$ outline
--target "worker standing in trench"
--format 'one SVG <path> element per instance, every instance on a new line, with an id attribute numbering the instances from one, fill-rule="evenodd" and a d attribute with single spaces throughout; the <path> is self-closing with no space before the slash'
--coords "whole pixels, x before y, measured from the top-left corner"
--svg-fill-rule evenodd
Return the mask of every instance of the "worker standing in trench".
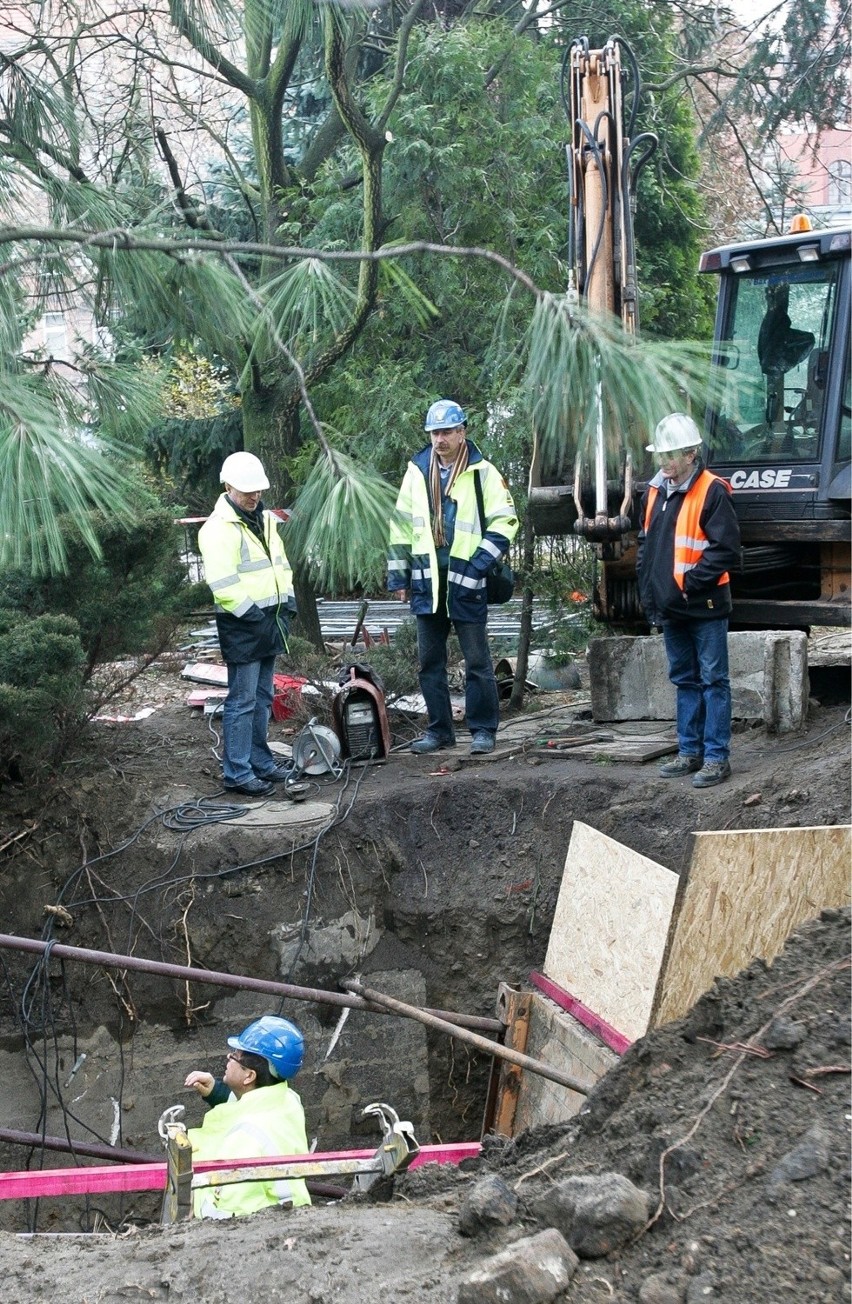
<path id="1" fill-rule="evenodd" d="M 188 1130 L 195 1165 L 198 1161 L 309 1154 L 303 1109 L 300 1098 L 288 1085 L 303 1063 L 304 1043 L 301 1032 L 291 1021 L 268 1014 L 249 1025 L 239 1036 L 229 1037 L 225 1071 L 221 1081 L 202 1069 L 189 1072 L 183 1086 L 194 1089 L 211 1107 L 201 1127 Z M 289 1180 L 240 1182 L 200 1189 L 193 1194 L 193 1215 L 221 1219 L 249 1214 L 276 1205 L 298 1207 L 312 1203 L 303 1180 Z"/>
<path id="2" fill-rule="evenodd" d="M 471 754 L 492 752 L 499 723 L 499 697 L 487 635 L 486 571 L 506 554 L 519 526 L 516 511 L 506 480 L 466 436 L 467 416 L 454 400 L 441 399 L 430 406 L 424 425 L 430 442 L 408 462 L 390 529 L 387 590 L 410 597 L 410 610 L 416 618 L 420 685 L 429 717 L 425 734 L 411 744 L 412 753 L 429 753 L 456 745 L 447 674 L 447 643 L 451 627 L 455 629 L 465 661 L 466 721 L 471 734 Z"/>
<path id="3" fill-rule="evenodd" d="M 275 657 L 286 649 L 290 615 L 295 609 L 291 568 L 284 551 L 275 515 L 264 509 L 261 495 L 270 485 L 261 461 L 251 453 L 239 451 L 226 457 L 219 474 L 225 489 L 198 535 L 206 581 L 214 596 L 218 638 L 228 674 L 228 692 L 223 709 L 223 776 L 225 789 L 257 797 L 269 796 L 277 783 L 287 784 L 290 768 L 277 759 L 268 746 L 268 727 L 273 698 Z"/>
<path id="4" fill-rule="evenodd" d="M 647 451 L 654 453 L 660 469 L 649 484 L 640 511 L 637 571 L 641 602 L 650 625 L 662 627 L 671 681 L 676 688 L 676 721 L 679 755 L 659 768 L 664 778 L 693 775 L 692 785 L 698 789 L 718 785 L 730 776 L 731 694 L 728 665 L 728 617 L 732 607 L 729 571 L 740 567 L 740 533 L 729 484 L 701 466 L 701 434 L 692 417 L 676 412 L 660 421 Z"/>

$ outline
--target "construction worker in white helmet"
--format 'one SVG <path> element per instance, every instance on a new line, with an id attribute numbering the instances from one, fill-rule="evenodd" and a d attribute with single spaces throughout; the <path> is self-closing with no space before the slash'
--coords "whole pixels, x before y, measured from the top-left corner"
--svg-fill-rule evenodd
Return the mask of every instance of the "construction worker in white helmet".
<path id="1" fill-rule="evenodd" d="M 261 461 L 253 453 L 239 451 L 226 457 L 219 474 L 225 489 L 198 535 L 206 580 L 214 597 L 218 638 L 228 673 L 228 692 L 223 709 L 223 777 L 225 789 L 257 797 L 270 796 L 276 783 L 287 784 L 289 768 L 276 759 L 268 744 L 268 728 L 273 696 L 273 675 L 276 656 L 285 650 L 290 616 L 295 612 L 292 573 L 279 533 L 277 516 L 264 509 L 262 494 L 270 485 Z"/>
<path id="2" fill-rule="evenodd" d="M 732 708 L 728 661 L 728 618 L 732 608 L 729 572 L 740 566 L 740 533 L 729 484 L 702 467 L 701 434 L 691 415 L 674 412 L 659 422 L 647 451 L 654 454 L 660 469 L 650 482 L 641 506 L 637 564 L 640 599 L 649 624 L 662 628 L 671 681 L 676 691 L 677 757 L 659 767 L 661 778 L 674 779 L 692 775 L 692 787 L 707 788 L 723 782 L 732 774 L 729 760 Z"/>

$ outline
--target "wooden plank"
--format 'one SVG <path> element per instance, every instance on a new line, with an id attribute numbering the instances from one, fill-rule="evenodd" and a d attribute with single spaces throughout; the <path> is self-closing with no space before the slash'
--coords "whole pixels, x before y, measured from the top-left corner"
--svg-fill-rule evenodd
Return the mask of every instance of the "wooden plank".
<path id="1" fill-rule="evenodd" d="M 528 1038 L 530 1011 L 533 997 L 532 993 L 516 991 L 506 984 L 501 984 L 498 1002 L 499 1016 L 507 1026 L 503 1045 L 525 1054 Z M 515 1135 L 515 1114 L 524 1073 L 521 1067 L 503 1060 L 500 1067 L 493 1120 L 493 1130 L 496 1134 L 508 1137 Z"/>
<path id="2" fill-rule="evenodd" d="M 675 899 L 678 875 L 585 824 L 575 821 L 568 851 L 543 972 L 628 1039 L 634 1040 L 646 1033 Z"/>
<path id="3" fill-rule="evenodd" d="M 695 833 L 690 863 L 684 875 L 674 915 L 669 951 L 661 970 L 651 1018 L 651 1027 L 682 1017 L 719 976 L 733 976 L 759 957 L 770 964 L 795 928 L 827 907 L 839 907 L 849 902 L 849 871 L 852 848 L 850 825 Z"/>
<path id="4" fill-rule="evenodd" d="M 568 1013 L 542 994 L 535 992 L 532 997 L 527 1053 L 534 1047 L 536 1054 L 587 1085 L 590 1090 L 618 1061 L 618 1055 Z M 559 1123 L 577 1114 L 585 1103 L 585 1096 L 533 1074 L 523 1073 L 514 1120 L 514 1135 L 539 1125 Z"/>
<path id="5" fill-rule="evenodd" d="M 677 741 L 671 738 L 653 737 L 638 738 L 609 735 L 596 740 L 581 739 L 549 744 L 545 747 L 537 747 L 531 754 L 539 758 L 564 758 L 569 755 L 574 758 L 602 761 L 644 763 L 677 751 Z"/>

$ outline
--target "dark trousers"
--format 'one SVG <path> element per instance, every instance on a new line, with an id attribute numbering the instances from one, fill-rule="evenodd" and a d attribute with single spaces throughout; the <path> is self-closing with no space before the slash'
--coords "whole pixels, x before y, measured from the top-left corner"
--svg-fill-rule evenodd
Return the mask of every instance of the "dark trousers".
<path id="1" fill-rule="evenodd" d="M 428 732 L 446 743 L 455 738 L 447 674 L 447 643 L 451 628 L 455 629 L 465 661 L 465 693 L 467 726 L 472 734 L 481 731 L 496 734 L 499 722 L 499 699 L 485 623 L 451 621 L 446 609 L 446 574 L 441 572 L 438 611 L 435 615 L 416 616 L 417 628 L 420 688 L 426 703 L 428 718 Z"/>

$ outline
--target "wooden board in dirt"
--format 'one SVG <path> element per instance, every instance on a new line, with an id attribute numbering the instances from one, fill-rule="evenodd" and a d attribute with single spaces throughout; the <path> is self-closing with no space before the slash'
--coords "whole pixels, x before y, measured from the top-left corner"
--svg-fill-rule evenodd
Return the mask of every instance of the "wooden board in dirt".
<path id="1" fill-rule="evenodd" d="M 534 750 L 535 756 L 556 758 L 568 756 L 596 761 L 645 763 L 677 751 L 677 742 L 669 737 L 626 737 L 618 735 L 606 735 L 594 739 L 562 740 Z"/>

